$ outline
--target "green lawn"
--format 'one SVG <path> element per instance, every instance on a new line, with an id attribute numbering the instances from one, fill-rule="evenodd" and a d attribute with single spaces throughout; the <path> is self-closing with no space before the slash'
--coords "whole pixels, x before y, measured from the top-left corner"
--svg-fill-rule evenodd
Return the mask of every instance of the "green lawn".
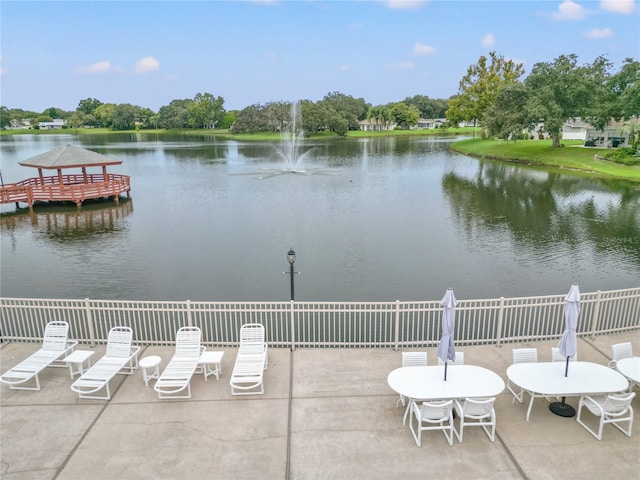
<path id="1" fill-rule="evenodd" d="M 640 166 L 628 166 L 610 161 L 595 159 L 593 155 L 606 153 L 607 149 L 582 146 L 584 142 L 579 140 L 562 140 L 564 147 L 556 148 L 551 148 L 551 140 L 522 140 L 514 142 L 507 142 L 496 140 L 468 139 L 453 144 L 452 148 L 456 151 L 477 157 L 544 166 L 565 170 L 569 170 L 593 175 L 620 178 L 640 182 Z"/>

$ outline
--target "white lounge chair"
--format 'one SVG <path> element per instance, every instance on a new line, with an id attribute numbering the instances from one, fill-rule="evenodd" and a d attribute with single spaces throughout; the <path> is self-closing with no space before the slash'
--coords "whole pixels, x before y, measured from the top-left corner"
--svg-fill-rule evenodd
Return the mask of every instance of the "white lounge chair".
<path id="1" fill-rule="evenodd" d="M 153 388 L 158 392 L 159 399 L 172 398 L 191 398 L 190 381 L 197 368 L 200 357 L 206 348 L 201 345 L 201 332 L 199 328 L 195 327 L 181 327 L 176 334 L 176 345 L 175 352 L 171 360 L 158 379 Z M 186 394 L 179 394 L 186 389 Z"/>
<path id="2" fill-rule="evenodd" d="M 0 376 L 0 382 L 4 383 L 9 385 L 10 389 L 25 390 L 40 390 L 39 373 L 47 367 L 52 366 L 67 366 L 65 365 L 54 365 L 54 362 L 69 355 L 73 350 L 78 342 L 74 340 L 68 340 L 69 324 L 63 321 L 53 321 L 46 324 L 42 347 L 27 358 Z M 35 386 L 18 386 L 32 379 L 35 379 Z"/>
<path id="3" fill-rule="evenodd" d="M 246 324 L 241 327 L 240 334 L 240 343 L 236 359 L 230 381 L 231 391 L 231 395 L 241 395 L 264 394 L 264 388 L 263 375 L 268 366 L 267 344 L 265 340 L 265 336 L 264 327 L 260 324 Z"/>
<path id="4" fill-rule="evenodd" d="M 79 394 L 79 398 L 86 398 L 107 400 L 111 398 L 109 383 L 114 376 L 119 373 L 131 375 L 134 369 L 138 368 L 137 356 L 140 350 L 140 346 L 132 346 L 133 334 L 131 327 L 116 326 L 109 331 L 105 355 L 86 371 L 71 385 L 71 389 Z M 106 395 L 97 395 L 104 389 Z"/>
<path id="5" fill-rule="evenodd" d="M 560 353 L 560 349 L 557 347 L 551 347 L 551 354 L 552 362 L 566 362 L 566 357 L 562 356 Z M 570 361 L 577 361 L 577 353 L 572 357 L 570 357 Z"/>

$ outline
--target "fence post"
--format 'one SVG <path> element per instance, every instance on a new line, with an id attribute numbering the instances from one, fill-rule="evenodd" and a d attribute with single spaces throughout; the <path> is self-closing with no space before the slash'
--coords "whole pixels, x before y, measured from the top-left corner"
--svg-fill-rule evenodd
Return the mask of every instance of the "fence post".
<path id="1" fill-rule="evenodd" d="M 501 348 L 502 330 L 503 321 L 504 313 L 504 306 L 505 298 L 500 296 L 500 302 L 498 316 L 496 336 L 496 346 Z"/>
<path id="2" fill-rule="evenodd" d="M 603 293 L 599 289 L 596 293 L 596 300 L 594 308 L 593 313 L 591 328 L 591 339 L 594 340 L 595 338 L 595 334 L 598 322 L 599 322 L 599 314 L 601 302 L 601 294 Z"/>
<path id="3" fill-rule="evenodd" d="M 395 325 L 395 331 L 394 335 L 395 339 L 394 344 L 394 350 L 398 352 L 399 346 L 399 333 L 400 311 L 400 301 L 396 299 L 396 304 Z"/>
<path id="4" fill-rule="evenodd" d="M 291 344 L 290 349 L 292 352 L 295 351 L 295 302 L 294 300 L 290 300 L 290 325 L 291 337 L 290 342 Z"/>
<path id="5" fill-rule="evenodd" d="M 185 305 L 186 303 L 187 322 L 187 324 L 190 328 L 192 325 L 193 327 L 192 322 L 191 304 L 190 300 L 186 300 Z"/>
<path id="6" fill-rule="evenodd" d="M 87 324 L 87 329 L 89 337 L 89 345 L 92 349 L 96 346 L 95 335 L 92 318 L 90 300 L 89 298 L 85 298 L 85 320 Z"/>

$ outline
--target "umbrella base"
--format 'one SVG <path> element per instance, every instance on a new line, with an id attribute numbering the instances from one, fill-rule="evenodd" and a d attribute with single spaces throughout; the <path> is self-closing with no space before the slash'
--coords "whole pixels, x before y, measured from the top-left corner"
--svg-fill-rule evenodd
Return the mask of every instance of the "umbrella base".
<path id="1" fill-rule="evenodd" d="M 554 402 L 549 405 L 549 410 L 553 413 L 559 416 L 566 417 L 574 417 L 576 413 L 573 407 L 563 402 Z"/>

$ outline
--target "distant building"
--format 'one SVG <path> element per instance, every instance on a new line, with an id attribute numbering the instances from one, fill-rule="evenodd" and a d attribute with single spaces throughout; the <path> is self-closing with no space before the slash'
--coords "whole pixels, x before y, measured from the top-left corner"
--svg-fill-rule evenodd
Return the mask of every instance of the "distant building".
<path id="1" fill-rule="evenodd" d="M 395 129 L 398 123 L 392 122 L 380 122 L 374 119 L 368 119 L 366 120 L 362 120 L 358 122 L 361 131 L 390 131 Z"/>
<path id="2" fill-rule="evenodd" d="M 446 123 L 446 118 L 426 119 L 420 118 L 416 126 L 412 127 L 414 129 L 435 129 L 439 128 Z"/>
<path id="3" fill-rule="evenodd" d="M 62 119 L 53 119 L 53 121 L 49 122 L 39 122 L 38 125 L 39 129 L 43 130 L 54 129 L 61 129 L 67 125 L 67 121 Z"/>

